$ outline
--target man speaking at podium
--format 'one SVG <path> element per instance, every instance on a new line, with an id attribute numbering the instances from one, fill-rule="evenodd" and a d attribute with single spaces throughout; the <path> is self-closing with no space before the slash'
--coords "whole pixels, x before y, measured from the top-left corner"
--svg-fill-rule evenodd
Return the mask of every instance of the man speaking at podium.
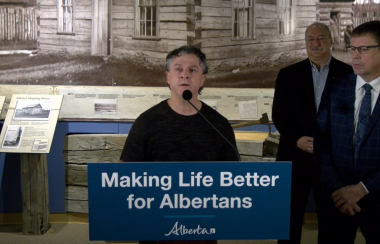
<path id="1" fill-rule="evenodd" d="M 205 54 L 193 46 L 183 46 L 172 51 L 167 55 L 165 64 L 167 83 L 171 92 L 170 98 L 159 103 L 141 114 L 135 121 L 129 133 L 120 158 L 124 162 L 171 161 L 175 162 L 188 161 L 239 161 L 239 155 L 236 149 L 236 142 L 233 130 L 228 120 L 212 108 L 198 99 L 198 95 L 203 89 L 208 69 Z M 140 241 L 139 244 L 168 243 L 178 244 L 187 243 L 212 244 L 218 241 Z"/>

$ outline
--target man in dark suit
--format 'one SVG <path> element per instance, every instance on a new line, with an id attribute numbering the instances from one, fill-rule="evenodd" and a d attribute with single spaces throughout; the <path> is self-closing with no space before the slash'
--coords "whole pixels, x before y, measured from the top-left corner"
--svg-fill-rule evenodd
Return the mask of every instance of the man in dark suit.
<path id="1" fill-rule="evenodd" d="M 350 75 L 334 80 L 326 87 L 320 107 L 316 122 L 316 131 L 314 145 L 315 149 L 314 154 L 320 177 L 322 190 L 319 212 L 319 244 L 354 243 L 359 225 L 367 244 L 380 244 L 380 108 L 380 102 L 378 98 L 380 87 L 380 21 L 371 21 L 358 26 L 353 30 L 350 45 L 347 49 L 352 55 L 352 64 L 355 74 Z"/>
<path id="2" fill-rule="evenodd" d="M 337 60 L 331 56 L 332 37 L 329 28 L 324 24 L 316 22 L 310 25 L 305 32 L 305 40 L 308 59 L 302 61 L 282 69 L 280 71 L 277 77 L 273 104 L 272 119 L 280 134 L 280 139 L 277 157 L 276 161 L 292 161 L 292 171 L 290 233 L 290 240 L 279 240 L 278 243 L 290 243 L 299 244 L 301 239 L 303 219 L 311 188 L 313 189 L 314 197 L 315 201 L 318 201 L 320 189 L 318 180 L 313 160 L 313 137 L 315 118 L 324 87 L 326 82 L 331 79 L 348 74 L 353 73 L 352 69 L 349 65 Z"/>

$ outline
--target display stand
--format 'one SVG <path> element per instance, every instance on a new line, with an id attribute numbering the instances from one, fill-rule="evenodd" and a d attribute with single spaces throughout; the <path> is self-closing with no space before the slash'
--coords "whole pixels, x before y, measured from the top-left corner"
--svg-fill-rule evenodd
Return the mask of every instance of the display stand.
<path id="1" fill-rule="evenodd" d="M 1 145 L 0 152 L 13 153 L 19 153 L 21 164 L 22 198 L 23 208 L 23 233 L 29 235 L 43 235 L 50 229 L 49 202 L 48 176 L 47 163 L 47 155 L 50 151 L 56 125 L 63 97 L 62 95 L 32 95 L 14 94 L 11 100 L 0 137 Z"/>
<path id="2" fill-rule="evenodd" d="M 49 205 L 48 173 L 47 170 L 47 154 L 30 154 L 24 153 L 20 154 L 21 164 L 22 195 L 23 209 L 23 234 L 30 235 L 43 235 L 49 230 L 51 226 L 50 222 Z"/>

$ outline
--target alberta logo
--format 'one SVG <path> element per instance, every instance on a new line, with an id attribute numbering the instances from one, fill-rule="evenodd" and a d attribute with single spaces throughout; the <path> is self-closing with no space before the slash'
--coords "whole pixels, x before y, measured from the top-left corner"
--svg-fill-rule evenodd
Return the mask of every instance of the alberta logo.
<path id="1" fill-rule="evenodd" d="M 197 226 L 197 228 L 192 228 L 188 229 L 185 225 L 179 225 L 177 221 L 169 233 L 165 234 L 165 236 L 176 235 L 178 236 L 183 235 L 208 235 L 217 233 L 215 228 L 211 228 L 209 229 L 200 227 L 200 225 Z"/>

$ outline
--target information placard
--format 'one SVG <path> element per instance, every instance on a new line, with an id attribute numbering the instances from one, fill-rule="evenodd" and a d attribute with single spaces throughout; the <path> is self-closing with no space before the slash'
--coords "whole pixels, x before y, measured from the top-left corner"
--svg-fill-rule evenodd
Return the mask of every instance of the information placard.
<path id="1" fill-rule="evenodd" d="M 93 163 L 88 165 L 89 208 L 90 240 L 212 240 L 289 239 L 291 165 L 291 162 L 265 162 L 261 163 L 241 162 L 194 162 L 160 163 Z"/>
<path id="2" fill-rule="evenodd" d="M 1 143 L 0 152 L 29 153 L 49 153 L 62 101 L 63 97 L 62 95 L 32 95 L 14 94 L 12 97 L 1 133 L 0 138 Z"/>

